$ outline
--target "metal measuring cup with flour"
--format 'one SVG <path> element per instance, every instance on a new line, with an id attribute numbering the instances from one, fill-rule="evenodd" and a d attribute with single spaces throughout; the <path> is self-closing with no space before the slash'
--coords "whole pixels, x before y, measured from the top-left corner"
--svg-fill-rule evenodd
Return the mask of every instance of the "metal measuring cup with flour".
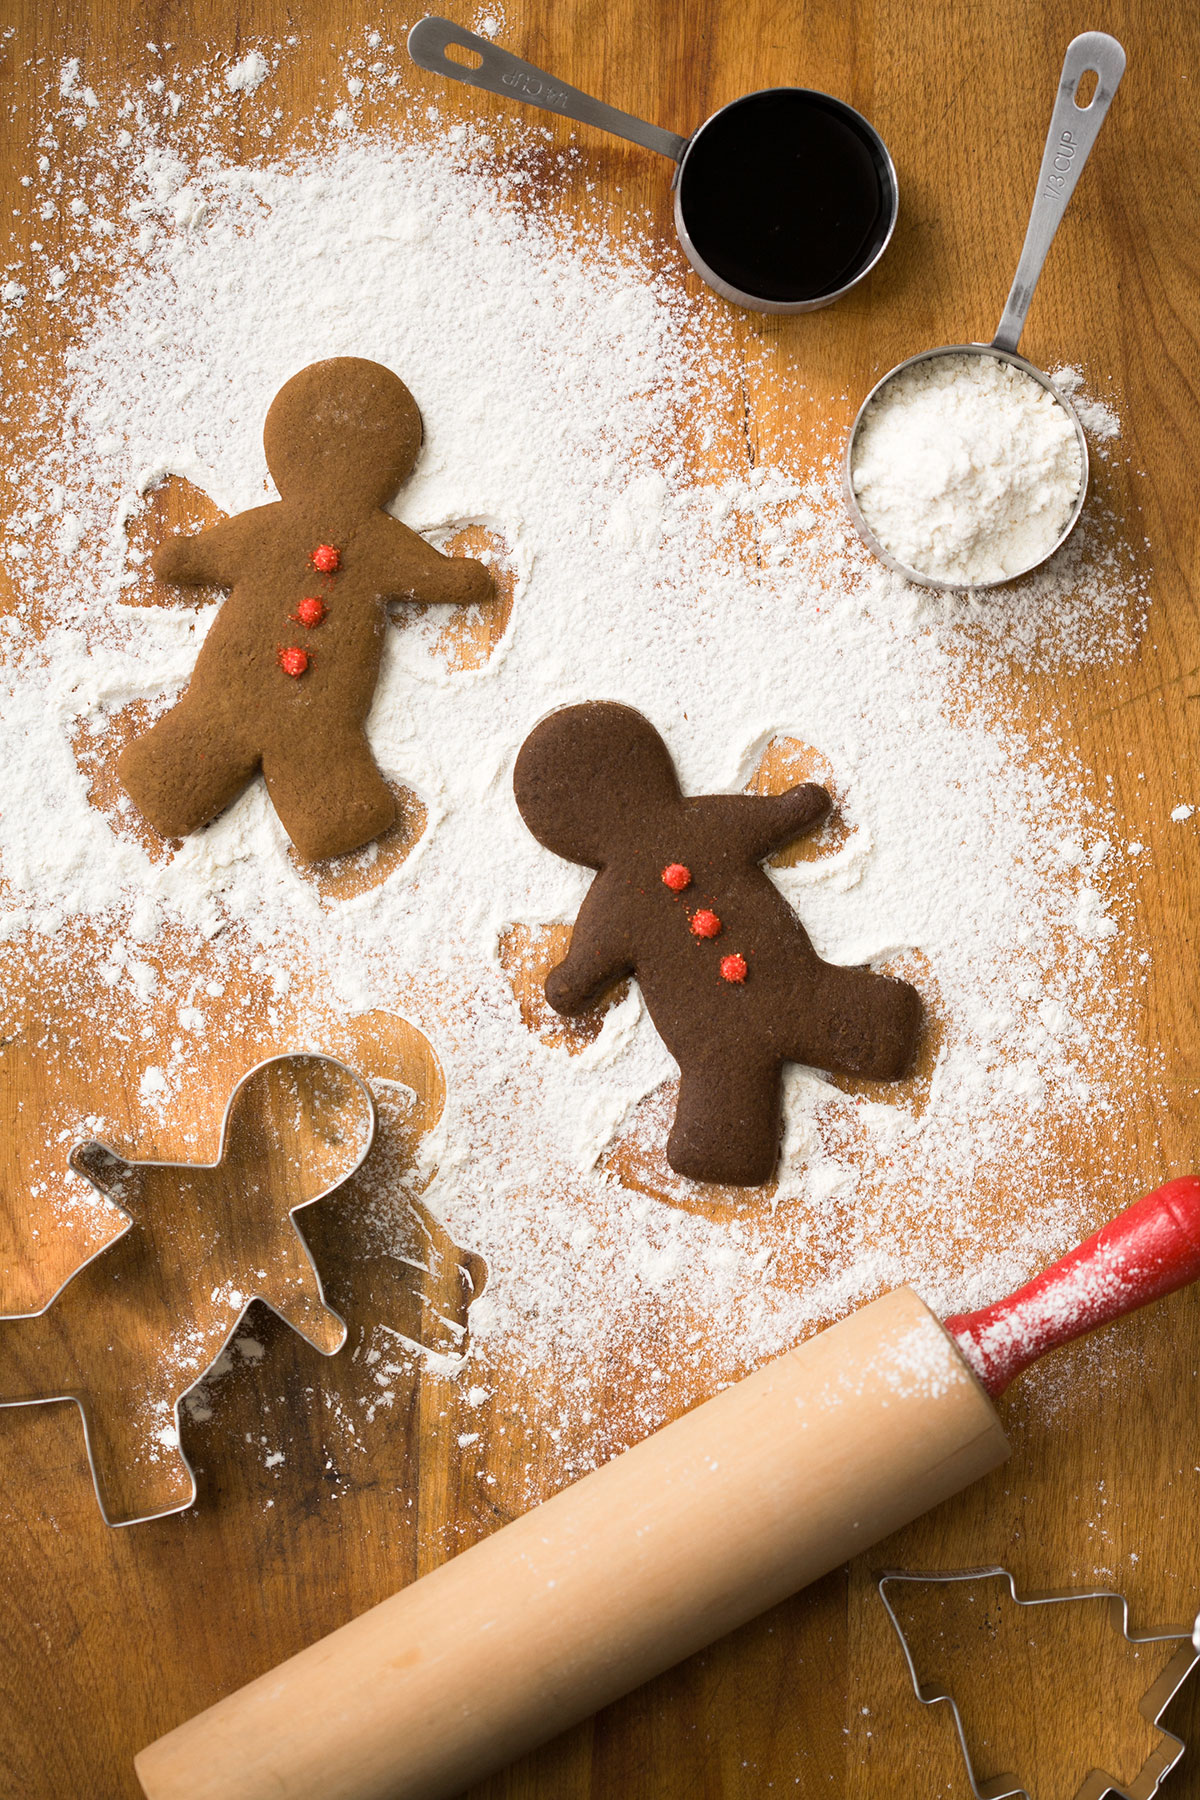
<path id="1" fill-rule="evenodd" d="M 845 495 L 853 522 L 870 549 L 888 566 L 912 582 L 939 589 L 987 589 L 1032 572 L 1065 542 L 1081 514 L 1088 483 L 1088 449 L 1076 410 L 1042 370 L 1017 354 L 1017 346 L 1046 256 L 1125 68 L 1122 45 L 1106 33 L 1088 32 L 1076 37 L 1067 48 L 1023 249 L 999 326 L 991 343 L 947 345 L 907 359 L 888 372 L 867 396 L 851 430 L 844 466 Z M 1088 104 L 1079 101 L 1080 86 L 1089 71 L 1097 78 Z"/>

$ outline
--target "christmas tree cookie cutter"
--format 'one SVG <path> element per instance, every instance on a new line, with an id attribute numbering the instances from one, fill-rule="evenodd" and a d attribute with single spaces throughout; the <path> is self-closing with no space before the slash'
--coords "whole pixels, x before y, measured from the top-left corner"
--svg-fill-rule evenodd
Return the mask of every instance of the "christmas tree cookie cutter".
<path id="1" fill-rule="evenodd" d="M 92 1184 L 126 1220 L 124 1228 L 75 1270 L 37 1313 L 0 1316 L 0 1405 L 7 1407 L 75 1402 L 82 1417 L 87 1458 L 101 1515 L 109 1526 L 135 1525 L 187 1510 L 198 1494 L 195 1473 L 179 1442 L 181 1402 L 231 1343 L 252 1300 L 261 1300 L 323 1356 L 337 1353 L 347 1338 L 346 1322 L 326 1302 L 320 1275 L 297 1216 L 339 1188 L 362 1165 L 374 1140 L 377 1118 L 372 1090 L 358 1073 L 332 1057 L 307 1052 L 274 1056 L 253 1067 L 235 1086 L 224 1111 L 217 1159 L 210 1164 L 127 1160 L 98 1139 L 81 1142 L 70 1152 L 70 1166 Z"/>
<path id="2" fill-rule="evenodd" d="M 992 1579 L 1003 1581 L 1014 1604 L 1025 1608 L 1074 1601 L 1107 1600 L 1112 1627 L 1131 1645 L 1178 1641 L 1181 1646 L 1143 1696 L 1137 1708 L 1148 1724 L 1160 1731 L 1160 1740 L 1131 1783 L 1125 1785 L 1097 1768 L 1089 1771 L 1073 1800 L 1104 1800 L 1104 1796 L 1118 1796 L 1120 1800 L 1151 1800 L 1184 1753 L 1185 1742 L 1161 1726 L 1162 1715 L 1200 1660 L 1200 1616 L 1193 1624 L 1150 1633 L 1132 1633 L 1129 1628 L 1129 1610 L 1126 1598 L 1112 1590 L 1099 1588 L 1018 1594 L 1013 1574 L 1003 1566 L 995 1565 L 952 1571 L 883 1570 L 875 1575 L 879 1596 L 899 1639 L 915 1694 L 924 1706 L 948 1704 L 953 1718 L 971 1789 L 977 1800 L 1037 1800 L 1037 1796 L 1007 1775 L 981 1780 L 976 1775 L 961 1710 L 952 1694 L 945 1688 L 921 1682 L 911 1647 L 887 1592 L 890 1585 L 900 1583 L 945 1584 Z"/>

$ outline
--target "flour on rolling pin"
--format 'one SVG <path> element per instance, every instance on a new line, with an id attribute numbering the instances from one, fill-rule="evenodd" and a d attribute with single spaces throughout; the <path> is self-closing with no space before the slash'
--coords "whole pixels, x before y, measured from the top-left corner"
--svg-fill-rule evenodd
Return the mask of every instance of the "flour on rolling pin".
<path id="1" fill-rule="evenodd" d="M 962 1357 L 949 1340 L 944 1331 L 932 1329 L 930 1322 L 923 1319 L 888 1346 L 870 1371 L 899 1399 L 906 1399 L 923 1392 L 936 1399 L 945 1394 L 951 1386 L 968 1379 Z"/>

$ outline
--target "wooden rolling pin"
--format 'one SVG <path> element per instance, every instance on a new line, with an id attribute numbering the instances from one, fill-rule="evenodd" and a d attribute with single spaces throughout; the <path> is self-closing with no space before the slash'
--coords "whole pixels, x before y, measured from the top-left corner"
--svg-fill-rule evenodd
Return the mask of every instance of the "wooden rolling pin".
<path id="1" fill-rule="evenodd" d="M 789 1352 L 140 1752 L 135 1766 L 148 1800 L 443 1800 L 790 1595 L 1001 1463 L 1009 1447 L 989 1397 L 1043 1352 L 1200 1276 L 1200 1181 L 1187 1177 L 1145 1198 L 1009 1300 L 941 1325 L 910 1289 L 890 1293 Z"/>

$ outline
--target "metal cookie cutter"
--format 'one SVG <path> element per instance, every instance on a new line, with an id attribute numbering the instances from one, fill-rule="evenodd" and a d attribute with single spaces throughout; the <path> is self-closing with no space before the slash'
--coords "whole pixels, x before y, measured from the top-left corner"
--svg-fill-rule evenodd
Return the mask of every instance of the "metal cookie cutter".
<path id="1" fill-rule="evenodd" d="M 210 1164 L 128 1161 L 96 1139 L 75 1146 L 69 1160 L 125 1217 L 125 1229 L 79 1266 L 38 1313 L 0 1317 L 0 1406 L 73 1402 L 80 1408 L 91 1475 L 102 1517 L 111 1526 L 136 1524 L 183 1511 L 197 1498 L 196 1478 L 180 1443 L 180 1403 L 229 1345 L 253 1299 L 261 1300 L 320 1353 L 331 1356 L 345 1343 L 347 1324 L 325 1301 L 321 1279 L 296 1217 L 341 1185 L 363 1164 L 374 1138 L 377 1108 L 363 1077 L 333 1058 L 311 1052 L 267 1058 L 237 1082 L 224 1112 L 217 1160 Z"/>
<path id="2" fill-rule="evenodd" d="M 877 1575 L 878 1592 L 901 1644 L 915 1694 L 924 1705 L 948 1704 L 953 1716 L 972 1792 L 978 1800 L 1037 1800 L 1026 1788 L 1009 1784 L 1013 1777 L 1001 1776 L 980 1782 L 976 1776 L 959 1707 L 949 1691 L 920 1683 L 911 1649 L 887 1594 L 889 1584 L 904 1582 L 928 1584 L 1003 1579 L 1015 1604 L 1028 1607 L 1071 1601 L 1103 1599 L 1109 1603 L 1111 1625 L 1132 1645 L 1180 1640 L 1182 1645 L 1140 1701 L 1138 1710 L 1147 1722 L 1161 1731 L 1161 1740 L 1128 1787 L 1095 1768 L 1086 1777 L 1073 1800 L 1102 1800 L 1109 1795 L 1121 1796 L 1121 1800 L 1151 1800 L 1185 1751 L 1184 1741 L 1161 1728 L 1160 1719 L 1200 1658 L 1200 1616 L 1193 1625 L 1144 1634 L 1130 1632 L 1128 1603 L 1124 1596 L 1103 1588 L 1018 1595 L 1012 1573 L 999 1565 L 948 1572 L 885 1570 Z"/>

